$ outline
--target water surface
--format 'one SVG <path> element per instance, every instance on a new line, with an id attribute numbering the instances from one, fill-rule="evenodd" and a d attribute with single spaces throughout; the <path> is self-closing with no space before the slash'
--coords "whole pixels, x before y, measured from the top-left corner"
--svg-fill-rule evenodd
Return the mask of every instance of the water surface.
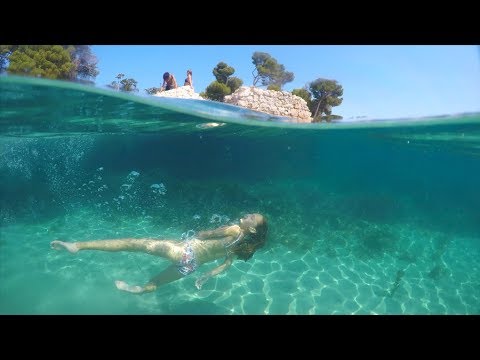
<path id="1" fill-rule="evenodd" d="M 135 96 L 75 84 L 28 78 L 0 77 L 0 314 L 480 314 L 480 191 L 480 114 L 464 114 L 431 118 L 386 120 L 330 124 L 289 124 L 283 119 L 229 105 L 206 101 Z M 262 212 L 269 220 L 268 244 L 246 262 L 237 260 L 228 272 L 208 281 L 200 291 L 193 286 L 197 276 L 220 263 L 203 265 L 198 272 L 149 294 L 137 296 L 118 291 L 113 282 L 118 279 L 141 284 L 165 268 L 169 261 L 143 254 L 84 252 L 74 255 L 49 249 L 52 239 L 77 240 L 142 237 L 183 239 L 187 232 L 229 224 L 248 212 Z"/>

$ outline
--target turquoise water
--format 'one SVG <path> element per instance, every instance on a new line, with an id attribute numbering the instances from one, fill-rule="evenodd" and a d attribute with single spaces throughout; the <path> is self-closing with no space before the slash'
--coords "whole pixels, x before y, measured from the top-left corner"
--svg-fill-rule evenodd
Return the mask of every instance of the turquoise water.
<path id="1" fill-rule="evenodd" d="M 0 314 L 480 314 L 480 113 L 431 118 L 330 124 L 287 124 L 281 119 L 224 104 L 202 101 L 133 96 L 74 84 L 35 79 L 0 77 Z M 49 249 L 52 239 L 77 240 L 140 237 L 182 239 L 189 232 L 230 223 L 248 212 L 262 212 L 270 220 L 267 245 L 246 262 L 237 259 L 228 272 L 208 281 L 200 291 L 193 285 L 198 275 L 221 263 L 205 264 L 195 273 L 141 297 L 116 290 L 114 281 L 118 279 L 141 285 L 168 265 L 168 261 L 144 254 L 84 252 L 74 255 Z M 213 122 L 222 126 L 204 125 Z"/>

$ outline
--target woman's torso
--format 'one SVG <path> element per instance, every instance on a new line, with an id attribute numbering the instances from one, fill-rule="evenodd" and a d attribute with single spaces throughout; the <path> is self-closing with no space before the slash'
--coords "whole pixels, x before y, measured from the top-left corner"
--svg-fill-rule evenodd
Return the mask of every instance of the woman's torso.
<path id="1" fill-rule="evenodd" d="M 203 263 L 209 262 L 220 258 L 224 258 L 232 254 L 230 250 L 227 246 L 236 240 L 241 233 L 241 228 L 237 225 L 233 225 L 224 229 L 223 232 L 224 236 L 213 236 L 210 238 L 203 239 L 201 240 L 197 239 L 193 239 L 192 245 L 198 262 Z"/>
<path id="2" fill-rule="evenodd" d="M 189 241 L 193 249 L 198 264 L 206 263 L 217 259 L 224 258 L 228 255 L 225 248 L 225 243 L 224 239 L 206 240 L 193 239 Z"/>

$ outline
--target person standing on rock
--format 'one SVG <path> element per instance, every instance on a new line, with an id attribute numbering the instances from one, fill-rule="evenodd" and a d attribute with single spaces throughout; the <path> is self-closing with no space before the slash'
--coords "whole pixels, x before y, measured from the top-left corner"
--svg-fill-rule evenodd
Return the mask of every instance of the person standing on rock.
<path id="1" fill-rule="evenodd" d="M 192 70 L 188 69 L 187 72 L 187 78 L 185 79 L 184 86 L 191 86 L 193 90 Z"/>
<path id="2" fill-rule="evenodd" d="M 169 73 L 170 72 L 165 72 L 163 75 L 163 83 L 161 89 L 166 91 L 174 89 L 178 88 L 177 87 L 177 83 L 175 78 L 174 75 Z"/>

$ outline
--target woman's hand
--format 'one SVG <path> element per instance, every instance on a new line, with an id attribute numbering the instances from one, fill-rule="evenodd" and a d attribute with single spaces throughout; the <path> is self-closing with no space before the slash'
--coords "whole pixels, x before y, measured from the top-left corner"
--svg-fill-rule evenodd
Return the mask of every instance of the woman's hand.
<path id="1" fill-rule="evenodd" d="M 130 285 L 123 281 L 117 280 L 115 282 L 117 289 L 128 292 L 138 294 L 140 294 L 144 292 L 144 288 L 140 286 Z"/>
<path id="2" fill-rule="evenodd" d="M 200 290 L 205 282 L 207 281 L 209 277 L 202 275 L 196 280 L 195 285 L 198 290 Z"/>

